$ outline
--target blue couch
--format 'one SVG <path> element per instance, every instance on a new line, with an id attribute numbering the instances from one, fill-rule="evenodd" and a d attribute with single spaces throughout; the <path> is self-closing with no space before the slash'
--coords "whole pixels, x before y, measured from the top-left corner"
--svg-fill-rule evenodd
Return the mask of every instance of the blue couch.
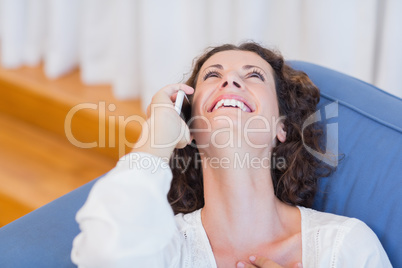
<path id="1" fill-rule="evenodd" d="M 328 126 L 328 135 L 336 138 L 331 142 L 338 142 L 338 153 L 341 159 L 338 164 L 337 170 L 331 177 L 320 180 L 320 189 L 314 205 L 315 209 L 358 218 L 367 223 L 379 237 L 394 267 L 402 267 L 402 247 L 400 243 L 402 233 L 402 100 L 386 93 L 371 85 L 338 72 L 309 63 L 293 61 L 289 63 L 295 68 L 305 71 L 321 90 L 321 121 Z M 0 268 L 51 267 L 74 267 L 70 260 L 70 252 L 73 238 L 78 234 L 79 230 L 74 218 L 77 211 L 83 204 L 94 181 L 5 226 L 0 229 Z M 328 116 L 329 111 L 324 109 L 335 102 L 336 112 Z"/>

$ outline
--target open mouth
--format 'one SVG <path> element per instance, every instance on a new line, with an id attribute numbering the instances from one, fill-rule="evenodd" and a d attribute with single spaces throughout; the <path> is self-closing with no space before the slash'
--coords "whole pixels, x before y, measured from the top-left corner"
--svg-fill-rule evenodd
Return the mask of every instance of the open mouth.
<path id="1" fill-rule="evenodd" d="M 222 96 L 215 100 L 213 105 L 212 105 L 208 111 L 208 112 L 212 112 L 212 111 L 224 108 L 236 108 L 240 109 L 245 112 L 253 112 L 253 110 L 247 103 L 244 99 L 238 96 Z"/>

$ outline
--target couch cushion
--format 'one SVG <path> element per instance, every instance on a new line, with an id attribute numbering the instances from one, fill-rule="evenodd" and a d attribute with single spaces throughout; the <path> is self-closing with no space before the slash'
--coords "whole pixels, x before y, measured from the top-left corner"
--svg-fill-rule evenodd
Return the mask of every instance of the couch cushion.
<path id="1" fill-rule="evenodd" d="M 5 226 L 0 229 L 0 267 L 5 268 L 20 268 L 35 267 L 48 268 L 77 267 L 70 261 L 70 254 L 74 237 L 79 233 L 78 225 L 75 221 L 75 214 L 83 205 L 95 180 L 28 214 Z"/>
<path id="2" fill-rule="evenodd" d="M 334 101 L 338 102 L 338 116 L 327 120 L 324 124 L 337 124 L 339 133 L 327 133 L 338 141 L 339 162 L 336 172 L 330 177 L 321 179 L 319 191 L 314 205 L 314 209 L 357 218 L 368 224 L 378 236 L 388 254 L 393 266 L 402 268 L 402 260 L 400 240 L 402 236 L 402 207 L 400 201 L 402 194 L 402 100 L 364 82 L 332 70 L 308 63 L 295 61 L 290 63 L 294 68 L 302 70 L 307 73 L 315 84 L 320 88 L 322 97 L 319 105 L 325 118 L 325 108 Z"/>

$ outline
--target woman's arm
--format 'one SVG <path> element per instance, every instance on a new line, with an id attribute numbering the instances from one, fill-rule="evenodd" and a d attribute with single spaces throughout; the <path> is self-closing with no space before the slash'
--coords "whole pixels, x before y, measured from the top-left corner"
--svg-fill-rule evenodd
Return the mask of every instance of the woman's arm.
<path id="1" fill-rule="evenodd" d="M 71 255 L 72 261 L 80 267 L 174 267 L 180 261 L 180 243 L 181 239 L 176 228 L 173 212 L 167 200 L 167 196 L 172 178 L 172 174 L 167 162 L 175 147 L 184 147 L 189 139 L 188 128 L 178 115 L 173 106 L 173 100 L 178 89 L 183 89 L 188 95 L 193 92 L 192 88 L 184 85 L 172 85 L 162 89 L 155 95 L 148 111 L 149 117 L 143 128 L 142 135 L 132 152 L 121 159 L 115 168 L 95 184 L 90 193 L 86 202 L 77 214 L 76 218 L 82 232 L 75 238 Z M 168 125 L 172 130 L 166 129 Z"/>
<path id="2" fill-rule="evenodd" d="M 82 232 L 74 239 L 72 254 L 72 260 L 80 267 L 124 267 L 132 265 L 140 267 L 168 267 L 168 264 L 174 264 L 179 256 L 166 256 L 164 252 L 171 252 L 170 248 L 179 254 L 179 238 L 175 236 L 176 228 L 174 220 L 174 216 L 166 197 L 172 176 L 169 168 L 160 158 L 147 154 L 129 154 L 123 158 L 113 170 L 95 184 L 89 195 L 85 204 L 77 214 L 76 218 Z M 154 164 L 140 166 L 142 161 L 149 161 Z"/>

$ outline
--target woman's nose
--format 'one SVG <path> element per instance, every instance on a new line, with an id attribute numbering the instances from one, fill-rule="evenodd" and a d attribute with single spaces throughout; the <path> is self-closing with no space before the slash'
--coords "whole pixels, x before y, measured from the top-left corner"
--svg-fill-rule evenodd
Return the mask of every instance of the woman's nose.
<path id="1" fill-rule="evenodd" d="M 222 90 L 224 88 L 226 88 L 232 85 L 236 87 L 237 88 L 241 89 L 242 87 L 242 86 L 241 82 L 236 79 L 236 78 L 232 76 L 233 77 L 227 77 L 224 81 L 221 86 Z"/>

